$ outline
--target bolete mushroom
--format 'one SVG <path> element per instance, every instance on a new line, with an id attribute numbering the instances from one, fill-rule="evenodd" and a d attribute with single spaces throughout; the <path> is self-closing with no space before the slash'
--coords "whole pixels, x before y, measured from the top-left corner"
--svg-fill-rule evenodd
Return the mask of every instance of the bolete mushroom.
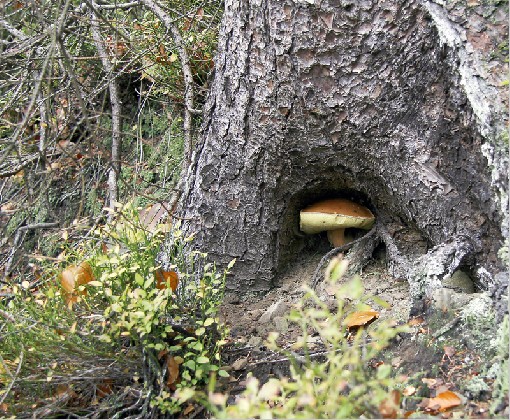
<path id="1" fill-rule="evenodd" d="M 346 199 L 339 198 L 325 200 L 311 205 L 300 211 L 300 229 L 307 234 L 315 234 L 323 231 L 327 231 L 328 238 L 331 244 L 336 247 L 342 246 L 346 243 L 344 235 L 345 228 L 354 228 L 369 229 L 374 225 L 375 218 L 369 209 L 359 204 Z"/>

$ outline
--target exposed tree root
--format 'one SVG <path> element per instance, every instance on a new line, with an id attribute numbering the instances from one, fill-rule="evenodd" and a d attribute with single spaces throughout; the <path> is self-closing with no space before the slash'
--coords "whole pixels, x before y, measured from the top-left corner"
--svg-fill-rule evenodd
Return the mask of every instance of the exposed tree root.
<path id="1" fill-rule="evenodd" d="M 349 255 L 350 265 L 349 270 L 351 274 L 357 272 L 365 266 L 372 255 L 374 250 L 381 241 L 386 245 L 388 271 L 393 277 L 405 279 L 409 282 L 411 295 L 415 300 L 425 296 L 430 296 L 435 289 L 442 287 L 442 279 L 453 274 L 474 252 L 474 248 L 470 241 L 463 235 L 456 236 L 448 242 L 442 243 L 436 246 L 423 255 L 413 258 L 407 257 L 399 248 L 395 240 L 385 227 L 383 222 L 378 221 L 374 227 L 364 236 L 349 243 L 333 249 L 323 256 L 314 273 L 310 285 L 314 290 L 323 276 L 322 269 L 333 256 L 350 249 Z"/>
<path id="2" fill-rule="evenodd" d="M 369 232 L 362 237 L 355 240 L 351 242 L 335 248 L 325 254 L 319 263 L 315 271 L 311 281 L 310 286 L 313 289 L 315 289 L 319 281 L 322 279 L 323 275 L 321 271 L 326 262 L 330 260 L 333 256 L 346 251 L 356 245 L 359 250 L 358 253 L 364 248 L 368 240 L 369 240 L 375 236 L 377 229 L 377 223 Z"/>

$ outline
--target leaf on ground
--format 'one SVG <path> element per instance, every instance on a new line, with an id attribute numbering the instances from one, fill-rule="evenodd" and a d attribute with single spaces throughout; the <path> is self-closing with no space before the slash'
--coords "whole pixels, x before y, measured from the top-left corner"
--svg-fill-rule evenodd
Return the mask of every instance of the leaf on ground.
<path id="1" fill-rule="evenodd" d="M 247 366 L 248 362 L 248 358 L 239 358 L 241 359 L 237 359 L 232 365 L 232 369 L 235 371 L 241 370 L 245 368 Z"/>
<path id="2" fill-rule="evenodd" d="M 436 396 L 436 397 L 424 400 L 421 406 L 427 411 L 440 412 L 445 411 L 449 409 L 460 405 L 462 401 L 454 392 L 450 391 L 444 391 Z"/>
<path id="3" fill-rule="evenodd" d="M 183 415 L 186 416 L 192 412 L 195 408 L 194 405 L 190 404 L 188 404 L 188 405 L 183 411 Z"/>
<path id="4" fill-rule="evenodd" d="M 179 377 L 179 365 L 175 360 L 173 356 L 169 356 L 166 361 L 167 363 L 167 371 L 168 373 L 167 384 L 169 387 L 177 381 Z"/>
<path id="5" fill-rule="evenodd" d="M 431 378 L 422 378 L 422 382 L 424 383 L 430 388 L 434 387 L 437 383 L 437 379 Z"/>
<path id="6" fill-rule="evenodd" d="M 382 401 L 379 406 L 379 411 L 382 418 L 387 419 L 394 419 L 398 417 L 398 413 L 400 406 L 400 391 L 394 390 L 390 393 L 389 397 Z"/>
<path id="7" fill-rule="evenodd" d="M 71 293 L 73 292 L 75 285 L 75 277 L 72 271 L 69 268 L 65 270 L 60 274 L 60 281 L 61 285 L 66 292 Z"/>
<path id="8" fill-rule="evenodd" d="M 455 348 L 450 346 L 445 346 L 443 347 L 445 355 L 449 357 L 453 356 L 455 353 Z"/>
<path id="9" fill-rule="evenodd" d="M 56 395 L 59 400 L 66 400 L 66 401 L 71 399 L 77 397 L 77 393 L 73 390 L 69 384 L 58 384 L 57 387 L 56 391 Z"/>
<path id="10" fill-rule="evenodd" d="M 101 399 L 113 393 L 112 384 L 113 386 L 113 379 L 105 379 L 100 383 L 96 385 L 96 395 L 98 399 Z"/>
<path id="11" fill-rule="evenodd" d="M 421 317 L 415 317 L 410 320 L 409 319 L 408 325 L 411 326 L 415 326 L 425 324 L 425 320 Z"/>
<path id="12" fill-rule="evenodd" d="M 415 387 L 410 385 L 405 388 L 402 393 L 403 393 L 404 396 L 409 396 L 413 395 L 416 391 L 416 389 Z"/>
<path id="13" fill-rule="evenodd" d="M 79 266 L 73 265 L 68 266 L 60 275 L 60 283 L 65 292 L 70 293 L 74 293 L 78 286 L 86 284 L 94 280 L 92 270 L 88 262 L 83 262 L 78 265 Z M 84 294 L 83 291 L 79 293 Z"/>

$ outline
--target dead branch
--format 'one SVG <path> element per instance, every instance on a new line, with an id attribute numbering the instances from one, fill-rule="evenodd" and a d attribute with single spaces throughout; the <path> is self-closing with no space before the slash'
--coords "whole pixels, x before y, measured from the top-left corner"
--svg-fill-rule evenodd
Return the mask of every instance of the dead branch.
<path id="1" fill-rule="evenodd" d="M 175 44 L 182 68 L 184 78 L 185 90 L 185 95 L 184 99 L 185 103 L 183 127 L 184 139 L 184 157 L 181 172 L 181 178 L 185 176 L 187 169 L 191 163 L 191 156 L 193 148 L 192 139 L 192 114 L 197 111 L 194 108 L 194 102 L 193 79 L 189 58 L 184 41 L 179 30 L 170 17 L 154 0 L 142 0 L 142 3 L 156 15 L 163 23 L 171 35 Z"/>
<path id="2" fill-rule="evenodd" d="M 111 167 L 108 174 L 109 201 L 109 205 L 112 209 L 118 200 L 118 184 L 117 179 L 120 172 L 120 158 L 121 136 L 121 103 L 117 78 L 113 76 L 114 67 L 107 55 L 100 32 L 98 21 L 93 10 L 90 12 L 91 24 L 90 30 L 97 50 L 101 57 L 101 61 L 106 73 L 109 77 L 108 83 L 112 114 L 112 138 L 111 161 Z"/>
<path id="3" fill-rule="evenodd" d="M 24 355 L 24 351 L 22 350 L 20 354 L 18 359 L 19 359 L 18 365 L 16 371 L 14 375 L 11 375 L 12 379 L 12 380 L 7 387 L 3 391 L 3 395 L 1 399 L 0 400 L 0 404 L 2 404 L 3 403 L 10 392 L 13 386 L 16 381 L 22 366 L 23 362 Z"/>

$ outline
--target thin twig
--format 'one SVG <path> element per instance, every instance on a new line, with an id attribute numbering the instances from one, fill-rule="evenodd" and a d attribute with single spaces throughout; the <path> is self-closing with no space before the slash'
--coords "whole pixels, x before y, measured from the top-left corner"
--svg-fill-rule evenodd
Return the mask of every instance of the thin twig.
<path id="1" fill-rule="evenodd" d="M 170 17 L 154 0 L 142 0 L 143 4 L 148 8 L 161 20 L 172 36 L 181 64 L 184 78 L 185 90 L 184 102 L 185 102 L 183 123 L 184 145 L 184 157 L 181 170 L 181 179 L 184 177 L 191 163 L 193 147 L 192 140 L 192 114 L 196 112 L 194 105 L 193 77 L 190 65 L 190 62 L 185 43 L 179 30 Z M 176 196 L 180 197 L 180 192 L 178 191 Z"/>
<path id="2" fill-rule="evenodd" d="M 24 353 L 22 349 L 20 355 L 18 365 L 15 373 L 13 377 L 12 376 L 12 380 L 5 390 L 3 390 L 3 395 L 1 399 L 0 400 L 0 404 L 2 404 L 6 398 L 13 386 L 21 369 L 22 363 L 23 363 Z"/>
<path id="3" fill-rule="evenodd" d="M 439 337 L 447 332 L 451 329 L 460 321 L 460 317 L 455 317 L 455 318 L 440 329 L 434 333 L 433 332 L 432 337 L 437 339 Z"/>
<path id="4" fill-rule="evenodd" d="M 121 133 L 121 103 L 119 91 L 118 80 L 112 76 L 108 81 L 112 114 L 112 133 L 111 166 L 108 177 L 109 199 L 109 206 L 113 208 L 118 199 L 118 185 L 117 178 L 120 173 L 120 163 Z M 107 74 L 113 74 L 114 67 L 107 55 L 102 40 L 98 22 L 93 9 L 90 13 L 91 23 L 91 31 L 95 46 L 100 56 L 105 58 L 100 59 Z"/>
<path id="5" fill-rule="evenodd" d="M 59 226 L 59 222 L 49 222 L 47 223 L 39 223 L 22 226 L 18 229 L 18 230 L 22 231 L 40 229 L 44 229 L 53 228 Z"/>
<path id="6" fill-rule="evenodd" d="M 0 310 L 0 316 L 1 316 L 5 319 L 11 322 L 15 322 L 15 320 L 14 316 L 7 312 L 1 309 Z"/>

